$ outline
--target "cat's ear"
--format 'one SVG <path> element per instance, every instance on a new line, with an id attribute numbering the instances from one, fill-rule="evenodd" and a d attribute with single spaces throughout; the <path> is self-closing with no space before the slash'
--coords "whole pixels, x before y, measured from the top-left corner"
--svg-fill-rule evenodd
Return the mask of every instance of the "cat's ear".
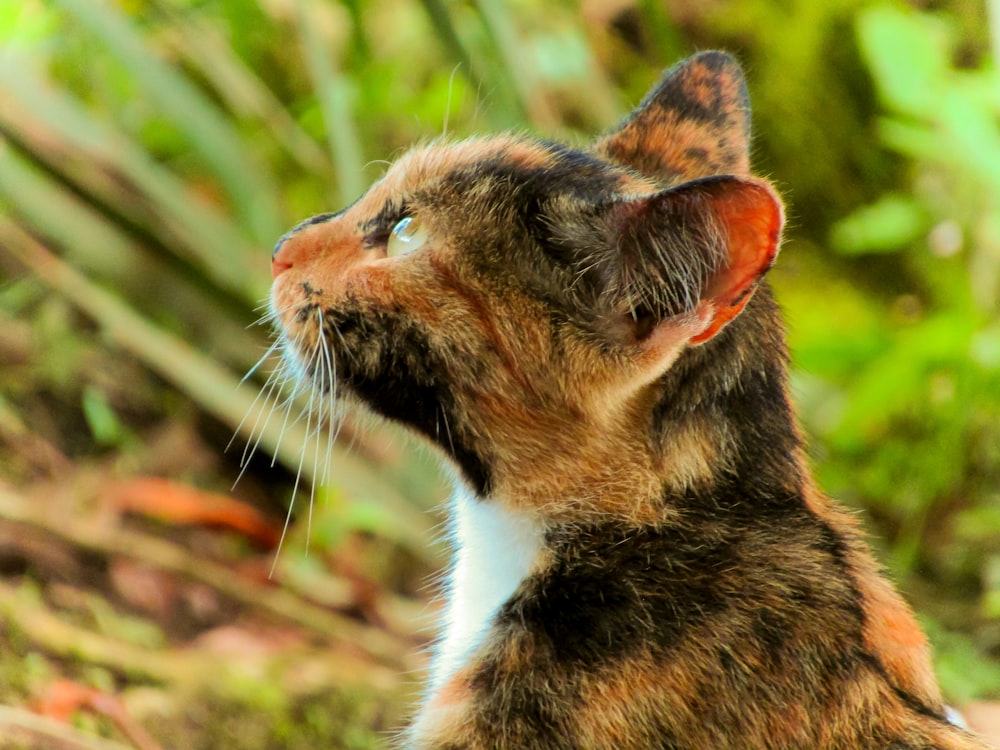
<path id="1" fill-rule="evenodd" d="M 616 130 L 600 139 L 594 146 L 597 155 L 647 175 L 674 184 L 701 177 L 722 174 L 747 175 L 749 170 L 750 113 L 748 96 L 742 71 L 738 63 L 727 53 L 712 51 L 697 54 L 671 68 L 631 115 Z"/>
<path id="2" fill-rule="evenodd" d="M 616 268 L 611 292 L 616 306 L 632 321 L 635 340 L 647 349 L 682 335 L 686 344 L 707 342 L 741 312 L 777 255 L 784 218 L 781 200 L 767 181 L 752 177 L 721 176 L 697 180 L 648 196 L 617 201 L 606 208 L 605 215 Z"/>

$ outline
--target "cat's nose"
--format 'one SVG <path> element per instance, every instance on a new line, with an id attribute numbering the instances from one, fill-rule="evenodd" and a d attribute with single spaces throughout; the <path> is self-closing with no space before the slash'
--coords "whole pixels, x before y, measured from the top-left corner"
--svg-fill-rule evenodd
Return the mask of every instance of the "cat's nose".
<path id="1" fill-rule="evenodd" d="M 282 238 L 276 246 L 272 254 L 271 261 L 272 278 L 276 279 L 284 272 L 308 258 L 311 243 L 300 234 L 291 234 Z"/>
<path id="2" fill-rule="evenodd" d="M 279 275 L 293 267 L 292 252 L 289 247 L 292 243 L 291 238 L 286 236 L 279 241 L 272 253 L 271 260 L 272 279 L 277 279 Z"/>
<path id="3" fill-rule="evenodd" d="M 276 256 L 272 258 L 271 264 L 272 278 L 275 279 L 282 273 L 292 267 L 292 263 L 281 261 Z"/>
<path id="4" fill-rule="evenodd" d="M 279 239 L 272 253 L 271 262 L 272 278 L 276 279 L 284 272 L 323 251 L 330 243 L 330 234 L 328 228 L 331 222 L 338 214 L 327 213 L 314 216 L 301 222 Z"/>

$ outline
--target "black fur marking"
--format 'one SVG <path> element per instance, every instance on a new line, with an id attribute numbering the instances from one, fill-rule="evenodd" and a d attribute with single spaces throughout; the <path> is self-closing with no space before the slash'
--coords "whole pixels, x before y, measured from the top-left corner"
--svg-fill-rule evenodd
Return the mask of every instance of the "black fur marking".
<path id="1" fill-rule="evenodd" d="M 452 457 L 475 492 L 480 496 L 488 496 L 492 487 L 491 471 L 485 459 L 473 446 L 462 428 L 463 422 L 444 366 L 428 342 L 426 333 L 401 314 L 332 310 L 326 312 L 327 336 L 337 357 L 338 381 L 363 400 L 377 413 L 415 429 L 437 444 Z M 362 362 L 364 349 L 371 349 L 374 345 L 381 354 L 375 362 Z"/>
<path id="2" fill-rule="evenodd" d="M 666 72 L 660 85 L 638 108 L 640 112 L 648 101 L 665 109 L 678 111 L 683 119 L 687 119 L 724 129 L 729 122 L 730 115 L 725 110 L 725 98 L 722 89 L 716 84 L 714 101 L 705 103 L 693 99 L 684 89 L 687 78 L 685 68 L 701 66 L 714 73 L 718 73 L 728 68 L 732 70 L 742 84 L 742 75 L 735 61 L 728 54 L 717 52 L 706 52 L 696 56 L 686 63 L 679 63 Z M 741 85 L 737 96 L 742 110 L 749 112 L 749 97 L 745 87 Z"/>
<path id="3" fill-rule="evenodd" d="M 816 547 L 827 554 L 836 561 L 841 570 L 841 577 L 848 582 L 852 595 L 853 613 L 860 623 L 864 622 L 865 614 L 862 595 L 855 585 L 853 576 L 847 564 L 848 552 L 842 538 L 827 524 L 817 517 L 816 522 L 824 532 Z M 948 721 L 941 708 L 929 706 L 911 693 L 901 688 L 891 677 L 878 655 L 863 650 L 859 647 L 857 657 L 875 671 L 905 705 L 915 712 L 942 721 Z M 862 642 L 860 626 L 857 637 L 859 644 Z"/>
<path id="4" fill-rule="evenodd" d="M 554 224 L 563 220 L 568 209 L 575 205 L 581 210 L 611 200 L 625 171 L 584 152 L 559 145 L 545 144 L 552 157 L 542 166 L 526 166 L 503 155 L 454 170 L 434 186 L 433 192 L 414 194 L 413 201 L 441 213 L 467 214 L 471 194 L 494 219 L 488 226 L 463 224 L 451 228 L 456 243 L 469 249 L 464 258 L 481 282 L 502 294 L 512 291 L 529 295 L 563 317 L 596 332 L 602 330 L 599 296 L 610 280 L 600 276 L 604 269 L 590 262 L 589 254 L 571 244 L 554 241 Z"/>
<path id="5" fill-rule="evenodd" d="M 699 147 L 690 147 L 685 150 L 685 156 L 698 161 L 707 161 L 709 155 L 706 149 Z"/>
<path id="6" fill-rule="evenodd" d="M 410 207 L 406 202 L 398 202 L 389 200 L 375 217 L 359 224 L 358 230 L 367 236 L 372 235 L 387 235 L 397 223 L 408 214 Z"/>
<path id="7" fill-rule="evenodd" d="M 447 180 L 449 195 L 465 197 L 473 186 L 492 185 L 487 198 L 490 212 L 499 218 L 499 231 L 480 232 L 466 243 L 482 249 L 475 257 L 487 279 L 516 278 L 518 286 L 583 329 L 609 337 L 609 323 L 631 312 L 636 319 L 647 317 L 653 322 L 690 309 L 720 264 L 722 252 L 709 203 L 717 192 L 733 189 L 731 177 L 707 177 L 677 189 L 643 199 L 627 198 L 619 190 L 625 171 L 609 165 L 584 152 L 553 145 L 548 147 L 552 160 L 542 166 L 528 167 L 500 158 L 453 171 Z"/>
<path id="8" fill-rule="evenodd" d="M 522 595 L 516 595 L 499 613 L 497 622 L 527 629 L 542 638 L 555 663 L 592 667 L 634 654 L 636 643 L 649 643 L 666 652 L 688 631 L 700 627 L 725 606 L 725 597 L 719 584 L 724 573 L 737 561 L 731 539 L 693 540 L 677 529 L 629 529 L 616 525 L 553 532 L 547 543 L 555 549 L 556 565 L 531 581 Z"/>
<path id="9" fill-rule="evenodd" d="M 478 705 L 477 720 L 482 723 L 481 729 L 483 736 L 496 737 L 498 729 L 502 727 L 503 739 L 497 738 L 497 745 L 528 750 L 567 747 L 567 738 L 573 734 L 572 727 L 567 726 L 567 718 L 545 694 L 546 690 L 538 685 L 539 675 L 516 681 L 511 680 L 509 675 L 501 673 L 496 665 L 485 665 L 477 673 L 473 683 L 479 683 L 481 695 L 490 696 Z M 498 677 L 505 681 L 504 689 L 497 689 Z M 562 685 L 560 690 L 565 696 L 567 685 Z"/>

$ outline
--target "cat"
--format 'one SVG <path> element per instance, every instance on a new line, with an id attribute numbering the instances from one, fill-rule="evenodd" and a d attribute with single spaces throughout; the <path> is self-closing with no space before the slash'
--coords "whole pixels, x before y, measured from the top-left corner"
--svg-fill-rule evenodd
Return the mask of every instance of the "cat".
<path id="1" fill-rule="evenodd" d="M 346 398 L 421 435 L 445 454 L 458 486 L 450 511 L 455 547 L 443 624 L 425 700 L 402 743 L 413 750 L 804 748 L 983 748 L 979 739 L 948 722 L 921 631 L 907 606 L 881 573 L 851 516 L 818 491 L 810 476 L 788 394 L 783 323 L 764 277 L 778 253 L 784 219 L 782 200 L 769 182 L 749 174 L 750 112 L 742 70 L 726 52 L 703 52 L 675 65 L 621 126 L 582 149 L 509 135 L 427 145 L 405 154 L 353 206 L 303 221 L 279 241 L 272 257 L 272 307 L 284 356 L 300 381 L 326 395 Z"/>

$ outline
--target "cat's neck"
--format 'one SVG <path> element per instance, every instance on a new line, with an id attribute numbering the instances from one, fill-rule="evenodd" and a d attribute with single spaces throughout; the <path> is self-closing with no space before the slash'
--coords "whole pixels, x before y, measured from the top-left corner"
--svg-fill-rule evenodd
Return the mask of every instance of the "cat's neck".
<path id="1" fill-rule="evenodd" d="M 477 498 L 460 488 L 451 502 L 451 533 L 455 556 L 449 578 L 444 628 L 437 651 L 431 683 L 432 690 L 438 688 L 456 673 L 485 636 L 493 615 L 510 597 L 537 564 L 544 547 L 545 525 L 538 517 L 524 510 L 512 510 L 498 498 Z"/>
<path id="2" fill-rule="evenodd" d="M 783 334 L 776 307 L 766 289 L 761 289 L 744 314 L 710 343 L 689 349 L 659 381 L 634 395 L 631 402 L 608 410 L 610 417 L 587 411 L 562 417 L 524 434 L 545 437 L 518 441 L 514 449 L 494 453 L 493 493 L 509 511 L 528 512 L 551 523 L 592 524 L 610 520 L 635 526 L 668 523 L 677 516 L 669 498 L 692 495 L 710 497 L 716 487 L 741 487 L 747 496 L 800 494 L 809 480 L 802 456 L 801 441 L 788 396 Z"/>
<path id="3" fill-rule="evenodd" d="M 811 481 L 803 458 L 802 441 L 788 393 L 786 345 L 779 313 L 768 288 L 759 289 L 744 314 L 707 345 L 688 350 L 662 379 L 652 420 L 653 450 L 661 462 L 661 471 L 667 493 L 693 488 L 710 495 L 714 487 L 738 485 L 750 495 L 800 493 Z"/>
<path id="4" fill-rule="evenodd" d="M 562 530 L 614 526 L 627 536 L 627 530 L 688 524 L 693 517 L 711 517 L 713 529 L 746 522 L 745 513 L 782 513 L 802 502 L 810 481 L 803 466 L 799 435 L 788 400 L 784 359 L 773 354 L 784 349 L 779 325 L 771 317 L 775 307 L 767 296 L 731 336 L 721 336 L 711 352 L 705 347 L 690 350 L 657 386 L 644 395 L 645 402 L 634 404 L 635 421 L 586 430 L 573 435 L 553 434 L 546 461 L 498 473 L 496 492 L 481 498 L 461 488 L 452 503 L 451 528 L 456 554 L 450 577 L 444 630 L 434 667 L 433 690 L 456 674 L 485 636 L 493 616 L 532 572 L 545 564 L 546 540 Z M 760 337 L 770 337 L 770 350 L 765 357 Z"/>

